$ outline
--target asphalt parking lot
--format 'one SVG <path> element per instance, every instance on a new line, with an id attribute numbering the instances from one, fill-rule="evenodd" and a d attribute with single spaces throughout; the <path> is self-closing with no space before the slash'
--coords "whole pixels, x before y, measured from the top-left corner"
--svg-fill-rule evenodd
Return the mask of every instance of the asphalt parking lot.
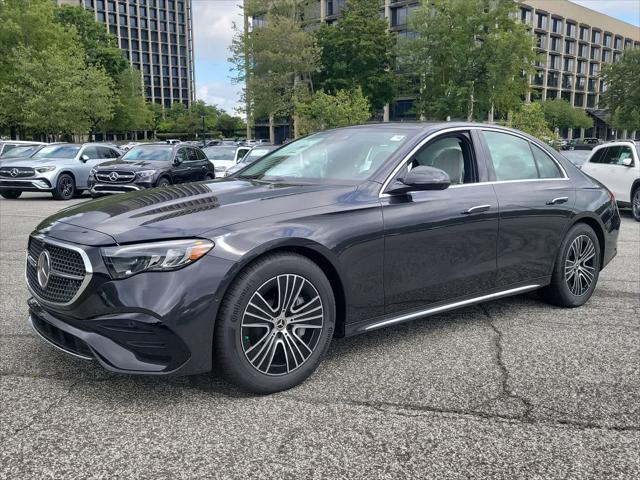
<path id="1" fill-rule="evenodd" d="M 497 301 L 334 342 L 319 370 L 303 386 L 272 396 L 251 396 L 238 391 L 212 374 L 172 379 L 129 377 L 107 373 L 94 363 L 73 359 L 41 342 L 26 324 L 27 291 L 23 279 L 24 252 L 28 234 L 41 219 L 75 202 L 55 202 L 49 196 L 26 194 L 20 200 L 0 200 L 0 478 L 292 478 L 368 479 L 385 478 L 640 478 L 640 226 L 624 211 L 618 256 L 602 274 L 594 296 L 587 305 L 574 311 L 547 306 L 533 294 Z"/>

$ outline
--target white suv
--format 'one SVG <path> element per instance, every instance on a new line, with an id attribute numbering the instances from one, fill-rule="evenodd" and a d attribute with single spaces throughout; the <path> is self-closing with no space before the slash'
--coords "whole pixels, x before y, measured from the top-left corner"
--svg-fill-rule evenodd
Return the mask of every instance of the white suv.
<path id="1" fill-rule="evenodd" d="M 615 141 L 598 146 L 594 148 L 589 158 L 582 166 L 582 170 L 589 175 L 602 183 L 613 192 L 619 205 L 632 208 L 633 215 L 636 220 L 640 222 L 640 142 L 626 141 Z"/>

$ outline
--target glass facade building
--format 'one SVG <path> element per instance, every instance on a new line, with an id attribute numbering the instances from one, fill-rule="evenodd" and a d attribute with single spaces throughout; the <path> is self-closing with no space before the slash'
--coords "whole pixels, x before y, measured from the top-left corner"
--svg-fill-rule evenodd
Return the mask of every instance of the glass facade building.
<path id="1" fill-rule="evenodd" d="M 104 23 L 107 29 L 117 37 L 119 46 L 132 66 L 141 72 L 143 81 L 145 98 L 169 108 L 173 102 L 179 102 L 189 105 L 195 98 L 194 84 L 192 18 L 191 0 L 58 0 L 57 4 L 81 5 L 93 13 L 98 21 Z"/>

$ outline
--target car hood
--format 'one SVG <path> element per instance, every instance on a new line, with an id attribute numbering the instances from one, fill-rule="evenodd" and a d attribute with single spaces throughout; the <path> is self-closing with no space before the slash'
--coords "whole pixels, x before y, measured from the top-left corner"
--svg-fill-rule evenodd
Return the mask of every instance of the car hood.
<path id="1" fill-rule="evenodd" d="M 116 170 L 127 170 L 125 171 L 165 168 L 172 163 L 169 161 L 158 161 L 138 160 L 134 161 L 120 160 L 113 160 L 101 163 L 95 168 L 98 170 L 107 170 L 111 171 Z"/>
<path id="2" fill-rule="evenodd" d="M 0 159 L 3 167 L 15 166 L 26 167 L 35 167 L 45 165 L 59 165 L 66 164 L 73 161 L 73 159 L 47 158 L 15 157 L 17 158 L 12 158 Z"/>
<path id="3" fill-rule="evenodd" d="M 175 185 L 158 189 L 138 191 L 111 196 L 80 204 L 61 211 L 42 222 L 37 229 L 51 236 L 69 241 L 93 245 L 104 245 L 116 242 L 121 244 L 155 240 L 204 236 L 210 231 L 237 223 L 336 203 L 341 195 L 355 190 L 355 186 L 269 184 L 243 180 L 227 180 Z M 73 239 L 73 231 L 78 231 L 77 239 Z"/>

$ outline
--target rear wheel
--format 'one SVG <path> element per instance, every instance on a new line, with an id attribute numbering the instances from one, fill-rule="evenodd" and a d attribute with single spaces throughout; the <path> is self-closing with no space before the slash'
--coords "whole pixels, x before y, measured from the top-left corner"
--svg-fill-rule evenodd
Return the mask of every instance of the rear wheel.
<path id="1" fill-rule="evenodd" d="M 631 200 L 632 212 L 633 216 L 636 221 L 640 222 L 640 187 L 637 187 L 633 193 L 632 196 Z"/>
<path id="2" fill-rule="evenodd" d="M 562 243 L 554 269 L 551 283 L 541 291 L 543 298 L 552 304 L 572 308 L 580 306 L 587 302 L 595 289 L 599 276 L 601 262 L 600 247 L 598 239 L 592 228 L 585 224 L 579 223 L 571 228 Z"/>
<path id="3" fill-rule="evenodd" d="M 0 196 L 7 199 L 16 199 L 20 197 L 22 193 L 21 191 L 15 190 L 5 190 L 0 192 Z"/>
<path id="4" fill-rule="evenodd" d="M 52 193 L 53 197 L 57 200 L 67 200 L 72 199 L 76 192 L 74 179 L 71 175 L 67 174 L 61 174 L 58 178 L 56 185 Z"/>
<path id="5" fill-rule="evenodd" d="M 240 273 L 226 295 L 217 321 L 214 339 L 214 348 L 217 365 L 225 377 L 242 388 L 258 393 L 269 393 L 284 390 L 298 385 L 311 375 L 320 362 L 332 339 L 335 322 L 335 303 L 331 287 L 325 275 L 317 265 L 305 257 L 296 254 L 282 253 L 267 256 L 250 265 Z"/>

